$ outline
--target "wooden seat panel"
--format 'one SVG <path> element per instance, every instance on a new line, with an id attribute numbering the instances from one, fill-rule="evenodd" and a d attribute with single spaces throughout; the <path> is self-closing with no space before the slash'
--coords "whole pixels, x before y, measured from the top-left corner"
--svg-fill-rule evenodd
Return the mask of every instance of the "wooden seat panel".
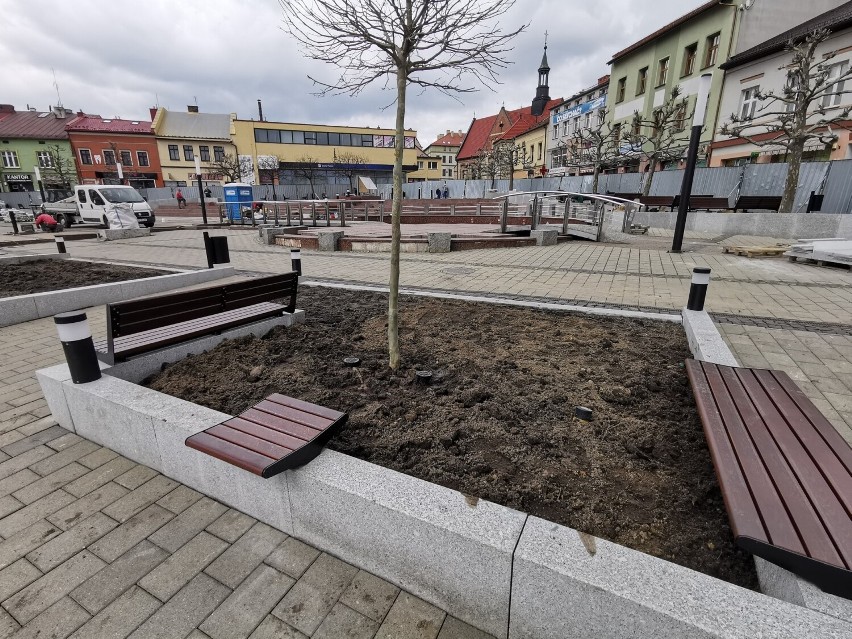
<path id="1" fill-rule="evenodd" d="M 281 395 L 275 394 L 248 409 L 239 415 L 187 438 L 186 445 L 255 474 L 267 478 L 285 470 L 303 465 L 318 455 L 329 438 L 342 427 L 347 418 L 346 414 L 331 409 Z M 269 407 L 290 408 L 283 417 L 268 411 Z M 311 421 L 316 426 L 309 426 L 299 422 Z"/>
<path id="2" fill-rule="evenodd" d="M 688 360 L 687 370 L 733 531 L 738 544 L 749 551 L 813 581 L 827 592 L 852 598 L 852 449 L 785 372 L 728 367 Z"/>

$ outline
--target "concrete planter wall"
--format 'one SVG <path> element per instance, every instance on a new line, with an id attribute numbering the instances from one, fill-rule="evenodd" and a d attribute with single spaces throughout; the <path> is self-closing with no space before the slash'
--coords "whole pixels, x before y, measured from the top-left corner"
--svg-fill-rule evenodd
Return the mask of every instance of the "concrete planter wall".
<path id="1" fill-rule="evenodd" d="M 232 276 L 234 275 L 234 268 L 229 266 L 221 268 L 182 272 L 148 278 L 131 280 L 4 298 L 0 298 L 0 326 L 6 326 L 45 317 L 49 317 L 56 314 L 163 292 Z M 65 268 L 73 268 L 69 263 Z"/>

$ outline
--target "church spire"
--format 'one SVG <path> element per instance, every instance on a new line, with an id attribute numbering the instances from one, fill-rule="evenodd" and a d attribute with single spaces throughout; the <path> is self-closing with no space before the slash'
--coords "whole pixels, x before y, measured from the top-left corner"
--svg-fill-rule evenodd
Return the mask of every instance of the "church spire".
<path id="1" fill-rule="evenodd" d="M 542 115 L 547 104 L 550 100 L 549 91 L 549 76 L 550 68 L 547 59 L 547 32 L 545 32 L 545 40 L 543 57 L 538 72 L 538 86 L 536 91 L 536 95 L 532 103 L 531 111 L 532 115 L 537 116 Z"/>

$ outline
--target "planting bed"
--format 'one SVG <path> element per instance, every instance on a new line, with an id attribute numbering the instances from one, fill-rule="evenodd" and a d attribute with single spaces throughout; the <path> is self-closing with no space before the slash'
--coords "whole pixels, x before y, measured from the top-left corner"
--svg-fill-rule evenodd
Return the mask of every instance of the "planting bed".
<path id="1" fill-rule="evenodd" d="M 172 272 L 150 269 L 80 261 L 65 261 L 40 260 L 16 264 L 0 264 L 0 298 L 31 294 L 49 291 L 165 275 Z"/>
<path id="2" fill-rule="evenodd" d="M 472 504 L 479 498 L 497 502 L 753 589 L 757 586 L 751 557 L 734 547 L 722 501 L 682 363 L 689 354 L 682 326 L 661 322 L 590 317 L 556 312 L 412 297 L 401 299 L 401 371 L 392 374 L 386 366 L 386 295 L 303 286 L 299 306 L 308 310 L 305 325 L 272 331 L 263 338 L 242 338 L 224 342 L 210 352 L 182 360 L 146 382 L 151 388 L 234 415 L 276 391 L 350 413 L 350 421 L 329 447 L 359 458 L 464 492 Z M 593 422 L 573 417 L 577 404 L 594 410 Z M 432 370 L 432 384 L 416 382 L 414 370 Z M 362 359 L 359 367 L 345 367 L 342 358 L 353 355 Z"/>

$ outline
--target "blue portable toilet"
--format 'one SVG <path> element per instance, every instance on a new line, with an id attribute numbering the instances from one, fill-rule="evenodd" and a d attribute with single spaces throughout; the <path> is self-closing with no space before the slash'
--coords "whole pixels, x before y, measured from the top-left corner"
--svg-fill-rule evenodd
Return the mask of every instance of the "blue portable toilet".
<path id="1" fill-rule="evenodd" d="M 253 203 L 253 193 L 251 185 L 243 183 L 229 183 L 224 185 L 224 199 L 229 220 L 233 221 L 242 219 L 242 209 L 245 208 L 251 210 Z"/>

